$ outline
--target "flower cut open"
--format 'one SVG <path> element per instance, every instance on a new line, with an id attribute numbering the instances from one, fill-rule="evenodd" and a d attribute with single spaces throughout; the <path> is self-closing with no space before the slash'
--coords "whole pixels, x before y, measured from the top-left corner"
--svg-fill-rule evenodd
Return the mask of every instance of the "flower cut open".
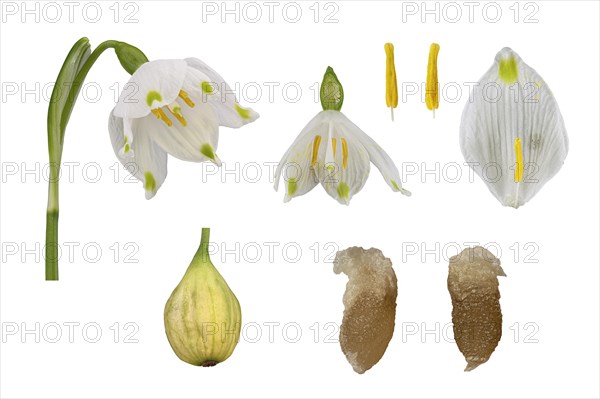
<path id="1" fill-rule="evenodd" d="M 548 86 L 537 72 L 530 67 L 510 48 L 504 48 L 496 56 L 494 63 L 476 85 L 463 112 L 460 130 L 460 146 L 466 161 L 483 180 L 491 192 L 503 205 L 517 208 L 527 202 L 561 169 L 568 152 L 568 139 L 566 129 L 557 102 Z"/>
<path id="2" fill-rule="evenodd" d="M 368 177 L 371 162 L 377 167 L 392 190 L 410 196 L 410 192 L 402 188 L 399 172 L 391 158 L 376 142 L 353 123 L 339 110 L 343 101 L 343 91 L 332 69 L 328 67 L 321 89 L 321 100 L 324 110 L 317 114 L 302 131 L 281 159 L 275 174 L 275 191 L 279 186 L 279 182 L 282 175 L 285 183 L 285 202 L 310 191 L 319 183 L 323 186 L 328 194 L 342 204 L 348 204 L 352 197 L 362 189 Z"/>
<path id="3" fill-rule="evenodd" d="M 110 114 L 109 129 L 114 150 L 121 163 L 139 180 L 143 182 L 147 200 L 152 198 L 165 180 L 167 173 L 167 153 L 186 161 L 200 162 L 209 161 L 220 166 L 221 162 L 216 152 L 218 144 L 219 126 L 237 128 L 257 119 L 259 115 L 251 109 L 241 107 L 233 95 L 231 89 L 220 75 L 200 60 L 193 58 L 182 60 L 159 60 L 146 63 L 140 66 L 131 77 L 120 96 L 117 104 Z"/>

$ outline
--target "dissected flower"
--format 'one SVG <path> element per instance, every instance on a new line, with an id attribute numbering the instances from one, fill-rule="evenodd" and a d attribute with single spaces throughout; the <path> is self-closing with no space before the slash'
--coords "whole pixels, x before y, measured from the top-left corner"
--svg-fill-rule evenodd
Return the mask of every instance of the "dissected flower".
<path id="1" fill-rule="evenodd" d="M 402 188 L 399 172 L 392 160 L 382 148 L 371 138 L 339 111 L 343 100 L 343 91 L 332 69 L 328 67 L 321 89 L 321 102 L 324 109 L 315 116 L 302 131 L 281 159 L 275 174 L 275 190 L 278 189 L 280 178 L 282 174 L 285 182 L 285 203 L 292 198 L 307 193 L 320 182 L 328 194 L 342 204 L 348 204 L 352 197 L 362 189 L 368 177 L 371 162 L 379 169 L 388 185 L 395 190 L 410 196 L 410 192 Z"/>
<path id="2" fill-rule="evenodd" d="M 237 128 L 257 119 L 259 115 L 251 109 L 241 107 L 233 96 L 230 88 L 221 76 L 200 60 L 193 58 L 182 60 L 159 60 L 142 64 L 131 77 L 120 96 L 117 104 L 110 115 L 109 126 L 112 144 L 116 154 L 123 165 L 134 164 L 133 173 L 136 178 L 143 182 L 147 199 L 152 198 L 165 180 L 167 173 L 167 153 L 183 160 L 196 162 L 211 161 L 220 166 L 221 162 L 216 153 L 218 142 L 219 126 Z"/>
<path id="3" fill-rule="evenodd" d="M 531 199 L 562 167 L 568 151 L 568 137 L 558 105 L 551 91 L 543 79 L 510 48 L 504 48 L 497 54 L 493 65 L 478 82 L 464 110 L 460 130 L 460 145 L 465 159 L 474 170 L 484 181 L 492 193 L 503 205 L 517 208 Z"/>

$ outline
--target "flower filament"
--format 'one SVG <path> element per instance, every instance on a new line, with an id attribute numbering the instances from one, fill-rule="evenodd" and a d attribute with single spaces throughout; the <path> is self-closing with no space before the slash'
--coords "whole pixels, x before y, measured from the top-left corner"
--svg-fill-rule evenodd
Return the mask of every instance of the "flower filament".
<path id="1" fill-rule="evenodd" d="M 157 109 L 152 109 L 151 111 L 156 117 L 158 119 L 162 120 L 167 126 L 171 127 L 172 125 L 172 121 L 170 120 L 162 109 L 163 108 L 155 108 Z"/>
<path id="2" fill-rule="evenodd" d="M 181 108 L 178 103 L 175 100 L 174 102 L 168 105 L 167 107 L 169 110 L 181 124 L 183 127 L 187 126 L 187 122 L 183 116 L 181 112 Z"/>

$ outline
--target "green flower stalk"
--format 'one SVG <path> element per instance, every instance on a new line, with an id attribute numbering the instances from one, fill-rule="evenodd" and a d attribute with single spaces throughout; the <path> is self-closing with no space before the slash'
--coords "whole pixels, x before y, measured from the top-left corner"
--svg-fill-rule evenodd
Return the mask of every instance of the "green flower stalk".
<path id="1" fill-rule="evenodd" d="M 67 56 L 59 73 L 51 96 L 47 122 L 49 159 L 50 169 L 47 212 L 45 256 L 46 264 L 46 280 L 58 280 L 58 259 L 59 255 L 58 232 L 59 202 L 59 177 L 65 132 L 69 119 L 83 83 L 92 66 L 103 52 L 110 48 L 114 48 L 122 66 L 130 73 L 135 72 L 139 66 L 148 61 L 146 57 L 139 49 L 126 43 L 111 40 L 103 42 L 92 52 L 88 38 L 83 38 L 76 42 Z"/>

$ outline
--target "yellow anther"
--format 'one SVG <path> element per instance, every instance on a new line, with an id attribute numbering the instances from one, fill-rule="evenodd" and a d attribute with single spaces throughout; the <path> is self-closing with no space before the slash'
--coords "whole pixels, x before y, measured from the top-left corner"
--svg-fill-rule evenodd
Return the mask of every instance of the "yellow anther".
<path id="1" fill-rule="evenodd" d="M 167 116 L 161 108 L 156 108 L 158 109 L 152 109 L 151 111 L 157 118 L 158 119 L 162 120 L 166 125 L 170 127 L 172 126 L 172 122 Z"/>
<path id="2" fill-rule="evenodd" d="M 336 138 L 332 138 L 331 141 L 332 139 L 332 144 L 333 156 L 335 160 L 336 152 Z"/>
<path id="3" fill-rule="evenodd" d="M 173 103 L 167 106 L 169 110 L 181 124 L 183 127 L 187 126 L 187 122 L 182 115 L 180 106 L 176 103 Z"/>
<path id="4" fill-rule="evenodd" d="M 395 66 L 394 61 L 394 47 L 392 43 L 385 43 L 384 48 L 386 55 L 386 104 L 391 110 L 392 122 L 394 118 L 393 109 L 397 107 L 398 103 L 398 94 L 396 74 Z"/>
<path id="5" fill-rule="evenodd" d="M 317 161 L 319 146 L 321 141 L 321 137 L 320 135 L 316 135 L 313 142 L 312 158 L 311 162 L 311 166 L 313 166 L 314 167 Z"/>
<path id="6" fill-rule="evenodd" d="M 435 111 L 439 106 L 438 80 L 438 76 L 437 59 L 440 48 L 438 44 L 432 42 L 430 49 L 427 69 L 426 90 L 425 94 L 426 100 L 426 105 L 428 109 L 433 111 L 435 116 Z"/>
<path id="7" fill-rule="evenodd" d="M 191 100 L 186 92 L 182 90 L 180 90 L 179 95 L 188 106 L 192 108 L 195 106 L 195 103 Z"/>
<path id="8" fill-rule="evenodd" d="M 516 161 L 514 177 L 514 181 L 517 183 L 522 181 L 523 177 L 524 168 L 523 161 L 523 155 L 521 142 L 521 138 L 515 138 L 514 146 Z"/>
<path id="9" fill-rule="evenodd" d="M 347 143 L 344 137 L 341 139 L 342 145 L 342 166 L 344 170 L 347 166 L 348 154 L 348 150 Z"/>

